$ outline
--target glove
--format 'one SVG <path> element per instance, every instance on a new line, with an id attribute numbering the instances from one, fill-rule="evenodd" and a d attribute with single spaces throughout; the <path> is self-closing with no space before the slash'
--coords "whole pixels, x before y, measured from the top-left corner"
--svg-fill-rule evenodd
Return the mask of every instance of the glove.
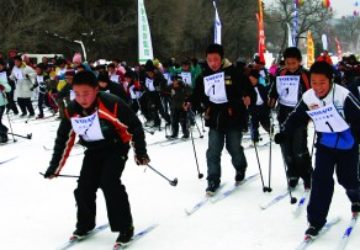
<path id="1" fill-rule="evenodd" d="M 150 159 L 148 155 L 146 154 L 144 155 L 136 155 L 135 157 L 135 161 L 137 165 L 147 165 L 150 161 Z"/>
<path id="2" fill-rule="evenodd" d="M 55 169 L 53 167 L 49 167 L 46 171 L 44 175 L 44 178 L 46 178 L 50 179 L 57 176 L 55 174 Z"/>
<path id="3" fill-rule="evenodd" d="M 5 87 L 4 86 L 0 84 L 0 92 L 4 91 L 5 89 Z"/>
<path id="4" fill-rule="evenodd" d="M 274 139 L 274 140 L 276 144 L 280 144 L 284 142 L 286 138 L 286 135 L 283 133 L 282 132 L 275 134 Z"/>

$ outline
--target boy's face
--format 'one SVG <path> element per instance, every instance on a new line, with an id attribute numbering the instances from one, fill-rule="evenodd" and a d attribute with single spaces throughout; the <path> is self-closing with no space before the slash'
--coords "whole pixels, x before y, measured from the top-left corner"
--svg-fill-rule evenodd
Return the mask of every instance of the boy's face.
<path id="1" fill-rule="evenodd" d="M 331 87 L 330 80 L 323 74 L 312 73 L 311 76 L 311 84 L 312 88 L 315 92 L 315 93 L 318 98 L 322 98 L 326 97 L 326 96 L 330 90 Z"/>
<path id="2" fill-rule="evenodd" d="M 290 73 L 294 73 L 295 72 L 299 69 L 301 65 L 301 61 L 299 59 L 295 58 L 286 58 L 285 61 L 285 66 L 288 70 Z"/>
<path id="3" fill-rule="evenodd" d="M 190 65 L 186 64 L 183 64 L 182 66 L 182 70 L 185 71 L 190 71 Z"/>
<path id="4" fill-rule="evenodd" d="M 220 55 L 217 53 L 208 53 L 206 57 L 208 66 L 211 70 L 216 72 L 217 71 L 221 68 L 222 63 L 222 59 Z"/>
<path id="5" fill-rule="evenodd" d="M 95 101 L 99 90 L 98 91 L 98 87 L 95 87 L 95 88 L 89 85 L 85 84 L 81 84 L 79 85 L 75 85 L 74 84 L 73 89 L 75 93 L 75 97 L 76 101 L 81 107 L 85 109 L 90 107 L 94 102 Z"/>
<path id="6" fill-rule="evenodd" d="M 173 87 L 174 89 L 178 89 L 180 85 L 179 84 L 178 80 L 174 80 L 173 83 Z"/>
<path id="7" fill-rule="evenodd" d="M 42 74 L 42 70 L 41 69 L 37 67 L 35 70 L 37 75 L 41 75 Z"/>
<path id="8" fill-rule="evenodd" d="M 249 76 L 249 79 L 252 85 L 254 86 L 258 83 L 258 79 L 253 76 Z"/>

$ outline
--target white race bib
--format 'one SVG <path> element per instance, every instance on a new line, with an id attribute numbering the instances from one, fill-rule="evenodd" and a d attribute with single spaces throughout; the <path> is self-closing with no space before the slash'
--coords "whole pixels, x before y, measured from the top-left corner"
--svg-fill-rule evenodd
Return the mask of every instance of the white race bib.
<path id="1" fill-rule="evenodd" d="M 220 73 L 215 74 L 205 77 L 204 78 L 204 90 L 205 94 L 209 97 L 210 101 L 217 104 L 220 104 L 228 102 L 225 86 L 225 76 L 224 71 Z"/>
<path id="2" fill-rule="evenodd" d="M 154 83 L 153 79 L 147 78 L 146 77 L 145 84 L 146 86 L 150 92 L 156 91 L 155 90 Z"/>
<path id="3" fill-rule="evenodd" d="M 82 137 L 84 140 L 89 142 L 94 141 L 103 140 L 104 138 L 101 129 L 98 114 L 98 112 L 95 112 L 95 113 L 89 116 L 85 117 L 71 118 L 71 123 L 75 133 Z"/>
<path id="4" fill-rule="evenodd" d="M 170 73 L 164 73 L 163 75 L 166 80 L 167 80 L 167 84 L 168 86 L 172 84 Z"/>
<path id="5" fill-rule="evenodd" d="M 142 93 L 141 91 L 137 91 L 135 90 L 135 86 L 131 86 L 129 89 L 129 91 L 131 99 L 137 99 L 141 97 Z"/>
<path id="6" fill-rule="evenodd" d="M 181 76 L 183 81 L 186 85 L 192 85 L 192 77 L 190 72 L 181 72 Z"/>
<path id="7" fill-rule="evenodd" d="M 280 76 L 276 78 L 276 83 L 277 91 L 279 95 L 279 100 L 280 104 L 291 107 L 295 107 L 297 105 L 298 101 L 299 88 L 300 80 L 300 76 L 294 76 L 288 75 L 290 76 Z"/>
<path id="8" fill-rule="evenodd" d="M 70 90 L 70 101 L 72 101 L 76 99 L 76 95 L 74 90 Z"/>
<path id="9" fill-rule="evenodd" d="M 7 82 L 7 76 L 6 72 L 1 72 L 0 75 L 0 82 Z"/>
<path id="10" fill-rule="evenodd" d="M 110 76 L 110 80 L 114 82 L 119 83 L 119 76 L 115 74 L 114 74 Z"/>
<path id="11" fill-rule="evenodd" d="M 256 102 L 256 106 L 260 106 L 260 105 L 264 104 L 264 103 L 263 99 L 262 99 L 258 89 L 258 87 L 256 87 L 254 88 L 257 95 Z"/>
<path id="12" fill-rule="evenodd" d="M 350 128 L 349 127 L 349 126 L 346 122 L 340 115 L 333 104 L 331 104 L 324 107 L 309 111 L 307 111 L 308 116 L 309 115 L 313 122 L 315 126 L 315 130 L 318 132 L 329 133 L 335 133 L 342 132 Z"/>
<path id="13" fill-rule="evenodd" d="M 37 75 L 36 78 L 37 83 L 39 83 L 40 85 L 40 83 L 44 82 L 44 76 L 42 75 Z"/>
<path id="14" fill-rule="evenodd" d="M 22 80 L 24 78 L 23 75 L 22 70 L 20 68 L 16 67 L 14 67 L 13 70 L 14 74 L 16 78 L 16 80 Z"/>

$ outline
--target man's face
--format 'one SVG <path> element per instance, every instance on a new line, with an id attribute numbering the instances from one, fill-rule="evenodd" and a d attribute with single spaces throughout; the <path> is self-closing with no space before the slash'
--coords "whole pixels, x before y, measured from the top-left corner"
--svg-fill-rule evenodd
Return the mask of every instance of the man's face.
<path id="1" fill-rule="evenodd" d="M 257 78 L 253 76 L 249 76 L 249 80 L 254 87 L 258 82 L 258 79 Z"/>
<path id="2" fill-rule="evenodd" d="M 322 98 L 326 97 L 326 96 L 330 90 L 331 87 L 330 80 L 323 74 L 312 73 L 311 76 L 311 84 L 312 88 L 315 92 L 315 93 L 318 98 Z"/>
<path id="3" fill-rule="evenodd" d="M 109 74 L 114 74 L 115 72 L 115 68 L 112 67 L 108 67 L 108 70 Z"/>
<path id="4" fill-rule="evenodd" d="M 74 76 L 72 75 L 66 75 L 65 78 L 66 82 L 70 84 L 74 83 L 73 82 L 73 80 Z"/>
<path id="5" fill-rule="evenodd" d="M 209 67 L 211 70 L 216 72 L 217 71 L 221 68 L 222 63 L 222 59 L 220 55 L 217 53 L 208 53 L 206 59 L 207 59 L 207 63 Z"/>
<path id="6" fill-rule="evenodd" d="M 99 86 L 102 88 L 106 88 L 108 84 L 106 81 L 98 81 Z"/>
<path id="7" fill-rule="evenodd" d="M 14 63 L 18 68 L 21 67 L 22 63 L 22 61 L 20 60 L 15 60 Z"/>
<path id="8" fill-rule="evenodd" d="M 86 84 L 82 84 L 78 85 L 75 85 L 74 84 L 73 89 L 75 93 L 75 99 L 78 104 L 83 108 L 85 109 L 91 107 L 91 105 L 95 102 L 99 89 L 98 91 L 98 87 L 95 87 L 95 88 Z"/>
<path id="9" fill-rule="evenodd" d="M 299 69 L 301 65 L 301 61 L 299 59 L 295 58 L 286 58 L 285 61 L 285 66 L 288 70 L 290 73 L 294 73 L 295 72 Z"/>
<path id="10" fill-rule="evenodd" d="M 190 65 L 186 64 L 183 64 L 182 66 L 182 70 L 185 71 L 190 71 Z"/>
<path id="11" fill-rule="evenodd" d="M 35 70 L 37 75 L 41 75 L 42 73 L 42 72 L 41 68 L 37 67 Z"/>
<path id="12" fill-rule="evenodd" d="M 148 77 L 153 79 L 155 74 L 154 73 L 153 71 L 146 71 L 146 73 Z"/>

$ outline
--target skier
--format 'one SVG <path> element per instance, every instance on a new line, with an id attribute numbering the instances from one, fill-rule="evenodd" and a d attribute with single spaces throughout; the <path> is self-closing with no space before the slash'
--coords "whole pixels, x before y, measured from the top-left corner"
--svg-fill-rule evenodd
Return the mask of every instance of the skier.
<path id="1" fill-rule="evenodd" d="M 270 132 L 270 110 L 267 104 L 268 89 L 263 85 L 259 83 L 260 74 L 258 70 L 252 69 L 249 76 L 249 80 L 253 86 L 256 96 L 255 101 L 251 104 L 249 108 L 249 112 L 251 115 L 251 137 L 254 142 L 259 142 L 259 122 L 267 132 Z"/>
<path id="2" fill-rule="evenodd" d="M 21 117 L 27 116 L 27 112 L 29 112 L 29 118 L 35 115 L 33 107 L 31 101 L 32 93 L 31 89 L 35 80 L 36 74 L 34 70 L 23 62 L 21 56 L 14 56 L 14 62 L 15 64 L 10 75 L 10 79 L 16 81 L 16 87 L 15 92 L 17 97 L 18 103 L 22 112 Z"/>
<path id="3" fill-rule="evenodd" d="M 37 117 L 35 118 L 40 119 L 44 118 L 43 105 L 44 102 L 47 95 L 47 92 L 49 77 L 44 71 L 41 64 L 39 64 L 35 66 L 36 76 L 35 83 L 31 89 L 31 90 L 35 90 L 33 89 L 38 88 L 38 105 L 39 113 Z"/>
<path id="4" fill-rule="evenodd" d="M 301 65 L 302 57 L 300 50 L 295 47 L 290 47 L 285 50 L 283 55 L 285 62 L 285 67 L 276 78 L 276 82 L 272 85 L 269 96 L 269 107 L 274 109 L 277 100 L 279 104 L 278 113 L 278 117 L 279 124 L 282 124 L 290 113 L 294 110 L 304 92 L 310 88 L 308 73 Z M 290 187 L 294 188 L 297 186 L 300 176 L 303 180 L 305 189 L 311 189 L 311 177 L 312 169 L 310 156 L 307 144 L 307 124 L 302 125 L 304 126 L 299 127 L 289 136 L 280 145 L 287 168 L 287 175 Z"/>
<path id="5" fill-rule="evenodd" d="M 6 93 L 11 91 L 11 87 L 8 83 L 7 74 L 5 67 L 6 63 L 2 60 L 0 60 L 0 143 L 6 143 L 8 140 L 7 131 L 8 133 L 8 128 L 4 125 L 2 123 L 2 117 L 4 113 L 7 102 Z"/>
<path id="6" fill-rule="evenodd" d="M 360 103 L 347 89 L 337 84 L 333 83 L 333 70 L 332 66 L 325 62 L 315 62 L 310 70 L 312 88 L 304 93 L 301 101 L 282 126 L 281 132 L 275 135 L 275 143 L 283 143 L 287 137 L 291 136 L 298 127 L 302 127 L 307 124 L 309 116 L 313 121 L 317 135 L 317 146 L 315 168 L 312 178 L 312 187 L 309 204 L 307 209 L 309 226 L 305 233 L 310 237 L 316 237 L 321 229 L 325 225 L 334 189 L 334 184 L 333 175 L 336 167 L 336 172 L 339 183 L 345 188 L 346 193 L 352 204 L 351 209 L 354 214 L 360 212 L 360 191 L 359 168 L 359 158 L 358 149 L 360 126 Z"/>
<path id="7" fill-rule="evenodd" d="M 246 106 L 250 105 L 252 93 L 251 84 L 247 81 L 242 81 L 234 66 L 226 59 L 224 59 L 224 51 L 222 46 L 217 44 L 211 44 L 206 51 L 207 66 L 202 76 L 197 79 L 195 90 L 190 100 L 195 106 L 199 101 L 205 109 L 205 120 L 206 126 L 210 127 L 208 148 L 206 154 L 207 160 L 208 174 L 207 178 L 208 184 L 206 191 L 209 196 L 214 195 L 219 188 L 221 175 L 221 152 L 226 141 L 226 147 L 232 158 L 232 162 L 236 171 L 235 180 L 237 182 L 244 180 L 247 163 L 241 143 L 243 128 L 247 126 Z"/>
<path id="8" fill-rule="evenodd" d="M 189 107 L 186 107 L 185 100 L 187 100 L 191 94 L 191 88 L 189 84 L 184 83 L 181 75 L 177 75 L 173 77 L 173 82 L 171 87 L 169 91 L 171 94 L 171 102 L 172 130 L 172 135 L 168 138 L 172 139 L 176 139 L 178 137 L 179 127 L 179 123 L 181 124 L 183 135 L 183 139 L 189 139 L 189 122 L 187 111 Z"/>
<path id="9" fill-rule="evenodd" d="M 45 178 L 52 178 L 58 176 L 68 157 L 77 133 L 80 138 L 80 142 L 86 149 L 77 188 L 74 192 L 78 209 L 76 229 L 73 234 L 76 238 L 81 238 L 87 235 L 95 226 L 96 204 L 96 192 L 99 187 L 104 193 L 111 230 L 120 233 L 117 239 L 117 243 L 124 244 L 131 240 L 134 230 L 130 206 L 125 188 L 120 179 L 128 157 L 129 146 L 130 140 L 135 150 L 135 162 L 140 165 L 147 165 L 150 160 L 147 154 L 144 133 L 140 121 L 127 105 L 118 97 L 99 91 L 98 83 L 94 73 L 87 71 L 77 72 L 74 78 L 73 87 L 76 97 L 75 101 L 70 102 L 65 111 L 67 115 L 60 123 L 55 142 L 54 153 L 51 160 L 50 165 L 45 174 Z"/>

